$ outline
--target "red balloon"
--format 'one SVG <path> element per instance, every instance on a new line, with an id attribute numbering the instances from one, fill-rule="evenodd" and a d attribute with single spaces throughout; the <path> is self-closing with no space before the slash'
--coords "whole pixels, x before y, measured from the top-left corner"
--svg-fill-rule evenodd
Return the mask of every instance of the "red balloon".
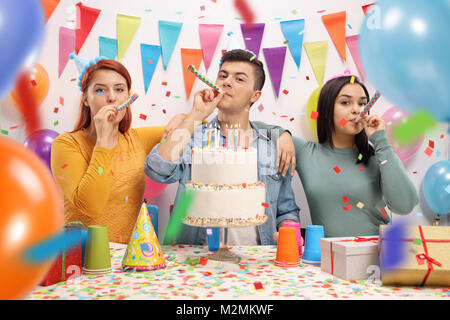
<path id="1" fill-rule="evenodd" d="M 23 257 L 26 250 L 32 246 L 49 238 L 61 232 L 63 227 L 63 206 L 59 192 L 50 172 L 44 163 L 34 153 L 18 143 L 8 138 L 0 137 L 0 285 L 0 299 L 21 299 L 26 297 L 46 274 L 51 266 L 53 260 L 38 264 L 31 264 L 25 261 Z"/>
<path id="2" fill-rule="evenodd" d="M 159 183 L 147 177 L 146 178 L 146 184 L 145 191 L 143 197 L 145 199 L 150 199 L 156 197 L 162 193 L 167 186 L 167 184 Z"/>

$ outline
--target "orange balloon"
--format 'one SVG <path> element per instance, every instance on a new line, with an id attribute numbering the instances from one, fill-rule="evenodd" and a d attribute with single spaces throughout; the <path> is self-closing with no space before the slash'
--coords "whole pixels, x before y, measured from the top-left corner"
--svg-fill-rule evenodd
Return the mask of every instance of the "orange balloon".
<path id="1" fill-rule="evenodd" d="M 52 265 L 53 260 L 38 264 L 30 264 L 23 259 L 24 252 L 29 248 L 61 232 L 63 227 L 63 207 L 57 187 L 46 165 L 30 150 L 18 143 L 8 138 L 0 137 L 0 271 L 0 299 L 23 299 L 30 293 L 46 274 Z"/>
<path id="2" fill-rule="evenodd" d="M 39 64 L 35 64 L 31 70 L 25 74 L 27 79 L 28 79 L 29 83 L 30 94 L 32 95 L 32 98 L 36 103 L 37 108 L 41 104 L 47 95 L 49 90 L 49 78 L 47 73 L 45 69 Z M 17 87 L 11 92 L 10 96 L 16 107 L 22 114 L 25 113 L 19 102 Z"/>

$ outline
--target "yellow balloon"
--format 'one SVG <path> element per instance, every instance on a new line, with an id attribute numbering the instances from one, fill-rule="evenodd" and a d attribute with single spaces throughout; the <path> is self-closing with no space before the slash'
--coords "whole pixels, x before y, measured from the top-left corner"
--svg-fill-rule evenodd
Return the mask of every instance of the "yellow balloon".
<path id="1" fill-rule="evenodd" d="M 317 137 L 317 120 L 310 117 L 313 111 L 317 112 L 317 107 L 320 94 L 322 87 L 322 86 L 314 90 L 311 94 L 308 100 L 306 110 L 307 118 L 311 128 Z"/>

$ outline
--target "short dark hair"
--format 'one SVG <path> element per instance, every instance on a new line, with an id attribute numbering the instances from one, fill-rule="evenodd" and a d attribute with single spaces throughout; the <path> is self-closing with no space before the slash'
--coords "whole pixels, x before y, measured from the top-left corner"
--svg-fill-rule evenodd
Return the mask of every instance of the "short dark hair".
<path id="1" fill-rule="evenodd" d="M 223 55 L 220 62 L 220 68 L 224 62 L 230 62 L 238 61 L 243 62 L 247 62 L 253 66 L 255 78 L 255 82 L 254 89 L 259 91 L 263 88 L 265 81 L 265 73 L 263 63 L 257 58 L 255 54 L 249 51 L 240 49 L 236 49 L 225 52 Z"/>
<path id="2" fill-rule="evenodd" d="M 328 142 L 331 148 L 334 148 L 332 138 L 332 134 L 335 130 L 334 121 L 334 113 L 335 103 L 339 93 L 344 86 L 350 83 L 352 75 L 335 78 L 328 81 L 322 88 L 319 97 L 317 109 L 318 114 L 317 123 L 317 131 L 319 143 Z M 362 162 L 367 164 L 369 159 L 374 153 L 373 147 L 369 144 L 367 135 L 365 134 L 365 130 L 363 130 L 355 136 L 355 143 L 360 153 L 363 156 L 361 160 L 357 159 L 356 163 Z M 360 85 L 364 91 L 368 102 L 369 100 L 369 93 L 365 86 L 355 77 L 354 83 Z"/>

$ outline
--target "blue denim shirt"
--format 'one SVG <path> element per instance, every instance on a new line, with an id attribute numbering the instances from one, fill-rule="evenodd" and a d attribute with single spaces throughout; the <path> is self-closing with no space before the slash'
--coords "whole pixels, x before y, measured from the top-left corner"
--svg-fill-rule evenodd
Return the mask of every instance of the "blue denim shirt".
<path id="1" fill-rule="evenodd" d="M 273 233 L 277 231 L 278 225 L 284 220 L 291 220 L 299 222 L 299 213 L 300 209 L 296 204 L 293 190 L 291 186 L 292 178 L 289 172 L 284 178 L 279 172 L 276 165 L 277 149 L 276 144 L 271 141 L 265 134 L 250 122 L 253 132 L 254 139 L 250 145 L 258 150 L 258 159 L 257 163 L 258 171 L 258 180 L 264 183 L 266 187 L 266 202 L 270 205 L 265 209 L 265 213 L 268 217 L 266 223 L 257 227 L 261 241 L 261 245 L 275 245 L 273 238 Z M 207 136 L 209 125 L 220 127 L 216 116 L 212 121 L 196 128 L 194 133 L 178 161 L 170 162 L 163 160 L 159 154 L 158 149 L 159 144 L 154 147 L 146 159 L 145 170 L 146 175 L 155 181 L 162 183 L 171 183 L 180 182 L 176 195 L 174 206 L 174 211 L 178 203 L 179 199 L 185 190 L 185 185 L 191 178 L 191 151 L 193 147 L 201 147 L 204 141 Z M 207 240 L 206 228 L 183 225 L 182 231 L 177 237 L 177 243 L 184 244 L 205 245 Z M 219 133 L 220 145 L 224 145 L 226 137 L 222 132 Z M 214 137 L 212 137 L 211 145 L 214 145 Z"/>

